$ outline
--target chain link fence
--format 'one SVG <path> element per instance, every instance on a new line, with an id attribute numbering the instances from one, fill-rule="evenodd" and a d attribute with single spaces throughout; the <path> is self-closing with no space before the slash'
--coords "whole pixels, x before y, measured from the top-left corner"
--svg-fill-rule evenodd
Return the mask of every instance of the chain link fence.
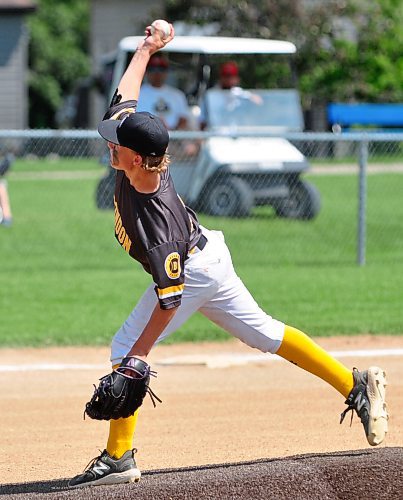
<path id="1" fill-rule="evenodd" d="M 363 265 L 372 260 L 403 260 L 402 210 L 403 176 L 403 133 L 286 133 L 249 129 L 241 132 L 227 129 L 216 132 L 172 132 L 169 150 L 171 157 L 171 171 L 177 190 L 184 201 L 199 213 L 203 224 L 234 233 L 231 247 L 234 254 L 241 248 L 251 256 L 265 251 L 277 263 L 294 259 L 316 263 L 343 260 Z M 14 158 L 0 178 L 3 185 L 8 181 L 14 226 L 21 222 L 35 200 L 24 201 L 40 180 L 42 189 L 52 189 L 58 183 L 71 193 L 77 188 L 77 199 L 73 202 L 81 204 L 84 210 L 102 213 L 112 217 L 114 172 L 109 166 L 107 148 L 95 131 L 64 130 L 4 131 L 0 132 L 0 162 Z M 49 219 L 54 214 L 54 225 L 63 226 L 64 220 L 56 219 L 64 191 L 62 187 L 47 209 Z M 34 227 L 27 226 L 24 242 L 29 248 L 31 238 L 39 237 Z M 78 186 L 88 183 L 88 194 L 84 196 Z M 95 227 L 88 227 L 85 231 L 93 231 Z"/>

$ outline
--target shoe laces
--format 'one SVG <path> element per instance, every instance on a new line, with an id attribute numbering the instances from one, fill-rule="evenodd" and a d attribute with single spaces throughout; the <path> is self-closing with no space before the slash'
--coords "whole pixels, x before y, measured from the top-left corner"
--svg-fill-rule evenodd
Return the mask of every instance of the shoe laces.
<path id="1" fill-rule="evenodd" d="M 354 384 L 353 388 L 350 393 L 346 402 L 349 406 L 341 413 L 340 420 L 340 424 L 342 424 L 347 414 L 347 413 L 351 411 L 351 413 L 350 428 L 352 425 L 354 413 L 354 410 L 356 410 L 358 415 L 363 423 L 363 419 L 362 416 L 356 409 L 356 407 L 352 399 L 350 403 L 348 400 L 353 392 L 355 387 L 360 383 L 365 383 L 365 380 L 362 380 L 362 376 L 360 371 L 355 367 L 353 367 L 353 374 Z"/>
<path id="2" fill-rule="evenodd" d="M 103 451 L 102 452 L 99 448 L 100 455 L 97 456 L 90 460 L 90 461 L 85 468 L 84 471 L 85 472 L 89 471 L 96 462 L 101 459 L 104 454 L 108 454 L 109 455 L 106 449 Z M 131 450 L 133 455 L 137 453 L 137 448 L 134 448 Z M 110 458 L 114 459 L 113 457 Z"/>
<path id="3" fill-rule="evenodd" d="M 91 469 L 94 464 L 108 451 L 104 450 L 104 451 L 98 450 L 100 451 L 100 455 L 97 456 L 90 460 L 90 461 L 87 465 L 84 470 L 84 472 L 86 472 Z"/>
<path id="4" fill-rule="evenodd" d="M 350 426 L 351 428 L 354 414 L 354 406 L 350 405 L 341 413 L 340 420 L 340 425 L 343 422 L 345 417 L 349 411 L 351 411 L 351 415 Z"/>

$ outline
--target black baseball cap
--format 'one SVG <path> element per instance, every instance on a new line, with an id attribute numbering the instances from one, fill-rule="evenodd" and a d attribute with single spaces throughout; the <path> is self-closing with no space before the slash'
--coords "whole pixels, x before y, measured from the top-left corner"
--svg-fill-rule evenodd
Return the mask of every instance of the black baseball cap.
<path id="1" fill-rule="evenodd" d="M 99 134 L 106 140 L 112 143 L 126 147 L 142 155 L 147 156 L 161 157 L 165 154 L 169 141 L 169 134 L 164 124 L 160 118 L 147 112 L 135 112 L 129 114 L 121 120 L 110 119 L 104 120 L 99 124 L 98 129 Z"/>

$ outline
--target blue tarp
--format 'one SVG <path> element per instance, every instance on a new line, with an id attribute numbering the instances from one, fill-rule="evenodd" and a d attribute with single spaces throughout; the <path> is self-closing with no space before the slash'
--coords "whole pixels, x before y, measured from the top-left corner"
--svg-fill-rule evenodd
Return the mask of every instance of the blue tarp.
<path id="1" fill-rule="evenodd" d="M 403 127 L 403 104 L 382 104 L 366 103 L 354 104 L 332 103 L 328 105 L 328 120 L 330 124 L 338 124 L 347 127 L 353 125 L 371 125 L 376 126 L 399 127 Z"/>

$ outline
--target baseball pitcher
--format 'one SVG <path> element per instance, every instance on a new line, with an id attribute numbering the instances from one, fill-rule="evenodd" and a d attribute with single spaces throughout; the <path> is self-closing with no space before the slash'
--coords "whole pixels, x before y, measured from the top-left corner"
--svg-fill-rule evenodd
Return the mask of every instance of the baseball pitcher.
<path id="1" fill-rule="evenodd" d="M 384 440 L 388 424 L 385 396 L 386 377 L 382 368 L 372 367 L 365 371 L 351 370 L 335 359 L 302 332 L 272 317 L 261 309 L 235 272 L 229 251 L 222 233 L 201 226 L 195 213 L 183 204 L 176 192 L 169 172 L 168 133 L 162 121 L 150 113 L 136 111 L 140 88 L 150 56 L 174 39 L 174 28 L 170 25 L 170 33 L 167 37 L 162 30 L 154 30 L 149 26 L 117 88 L 108 111 L 99 126 L 99 133 L 107 141 L 112 167 L 117 170 L 114 200 L 115 212 L 115 237 L 129 257 L 139 262 L 150 276 L 150 285 L 112 340 L 111 353 L 112 371 L 101 379 L 85 409 L 85 414 L 92 418 L 109 421 L 109 435 L 105 450 L 91 462 L 84 472 L 70 480 L 69 487 L 112 484 L 138 481 L 141 474 L 134 459 L 133 438 L 140 405 L 148 393 L 155 404 L 157 398 L 150 388 L 153 372 L 147 361 L 147 357 L 154 345 L 167 337 L 182 325 L 197 310 L 249 346 L 266 353 L 274 353 L 327 382 L 340 393 L 347 406 L 342 415 L 341 421 L 348 411 L 355 411 L 360 417 L 369 445 L 378 445 Z"/>

